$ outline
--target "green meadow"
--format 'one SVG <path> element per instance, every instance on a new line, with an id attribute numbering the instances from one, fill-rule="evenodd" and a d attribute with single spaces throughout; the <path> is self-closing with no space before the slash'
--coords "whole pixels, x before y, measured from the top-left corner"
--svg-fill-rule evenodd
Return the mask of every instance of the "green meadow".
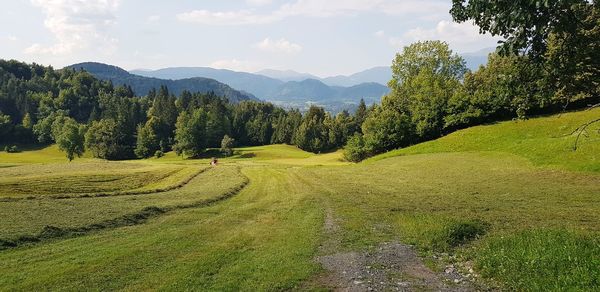
<path id="1" fill-rule="evenodd" d="M 331 289 L 313 279 L 328 272 L 314 259 L 325 254 L 370 250 L 383 243 L 396 241 L 415 246 L 422 260 L 435 272 L 449 263 L 475 271 L 477 285 L 494 289 L 519 290 L 600 290 L 600 142 L 597 125 L 579 141 L 576 152 L 574 128 L 600 114 L 598 109 L 474 127 L 458 131 L 436 140 L 389 152 L 357 164 L 343 161 L 341 151 L 322 154 L 313 154 L 285 145 L 238 148 L 232 157 L 219 159 L 217 167 L 208 166 L 210 159 L 186 159 L 169 152 L 164 157 L 135 161 L 108 162 L 85 157 L 69 163 L 55 146 L 16 153 L 0 153 L 0 291 L 70 290 L 225 290 L 263 291 L 305 289 Z M 326 229 L 328 219 L 340 227 L 333 234 Z M 334 238 L 339 244 L 328 250 L 321 247 Z"/>

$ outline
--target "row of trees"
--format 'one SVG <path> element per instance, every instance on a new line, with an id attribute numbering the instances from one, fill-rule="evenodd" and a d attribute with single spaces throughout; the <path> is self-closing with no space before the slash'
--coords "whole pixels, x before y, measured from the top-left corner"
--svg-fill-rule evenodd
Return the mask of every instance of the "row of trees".
<path id="1" fill-rule="evenodd" d="M 358 161 L 375 154 L 439 137 L 455 130 L 474 125 L 515 118 L 524 118 L 529 115 L 558 112 L 566 108 L 582 107 L 600 102 L 600 10 L 595 2 L 580 0 L 552 1 L 522 1 L 518 3 L 491 3 L 481 0 L 454 0 L 451 13 L 456 21 L 474 20 L 480 27 L 481 31 L 503 36 L 506 40 L 496 54 L 491 54 L 487 64 L 474 72 L 467 70 L 464 60 L 449 49 L 446 43 L 438 41 L 419 42 L 406 47 L 396 57 L 392 65 L 393 77 L 389 84 L 391 93 L 383 98 L 381 104 L 372 110 L 362 126 L 362 133 L 350 138 L 344 154 L 348 160 Z"/>
<path id="2" fill-rule="evenodd" d="M 344 112 L 334 116 L 317 107 L 312 107 L 304 115 L 297 110 L 284 110 L 269 103 L 246 101 L 234 104 L 211 93 L 207 94 L 184 92 L 178 97 L 171 94 L 165 86 L 153 91 L 144 97 L 136 97 L 130 87 L 115 87 L 109 82 L 99 81 L 84 71 L 58 70 L 33 64 L 0 60 L 0 144 L 20 143 L 57 144 L 70 160 L 80 155 L 86 150 L 96 157 L 110 160 L 152 157 L 173 150 L 178 154 L 193 157 L 199 156 L 208 148 L 224 147 L 226 153 L 234 143 L 250 146 L 280 143 L 293 144 L 305 150 L 317 153 L 342 147 L 350 136 L 359 131 L 366 114 L 366 106 L 362 101 L 356 117 Z"/>

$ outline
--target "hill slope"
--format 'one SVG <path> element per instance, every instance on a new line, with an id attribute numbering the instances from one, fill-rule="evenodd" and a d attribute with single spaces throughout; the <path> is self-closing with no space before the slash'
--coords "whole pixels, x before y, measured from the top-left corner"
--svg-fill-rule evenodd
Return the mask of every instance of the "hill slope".
<path id="1" fill-rule="evenodd" d="M 147 77 L 131 74 L 123 69 L 118 67 L 100 63 L 88 62 L 71 65 L 65 68 L 83 69 L 98 78 L 104 80 L 109 80 L 115 85 L 130 85 L 136 94 L 141 96 L 146 95 L 152 88 L 156 89 L 163 85 L 167 87 L 171 93 L 178 95 L 185 90 L 192 92 L 197 92 L 206 93 L 211 91 L 220 96 L 226 97 L 233 102 L 238 102 L 244 100 L 257 100 L 253 95 L 235 90 L 228 85 L 224 84 L 213 79 L 199 77 L 176 80 L 169 80 Z"/>
<path id="2" fill-rule="evenodd" d="M 505 152 L 526 158 L 535 165 L 586 171 L 600 172 L 600 136 L 594 133 L 600 128 L 600 124 L 593 125 L 588 131 L 589 137 L 582 136 L 579 142 L 577 151 L 573 151 L 577 133 L 572 132 L 583 124 L 600 116 L 600 107 L 592 110 L 587 110 L 531 119 L 522 121 L 508 121 L 495 124 L 478 126 L 458 131 L 436 140 L 418 144 L 414 146 L 388 152 L 370 159 L 370 161 L 374 161 L 401 155 L 446 152 L 463 152 L 482 151 Z"/>

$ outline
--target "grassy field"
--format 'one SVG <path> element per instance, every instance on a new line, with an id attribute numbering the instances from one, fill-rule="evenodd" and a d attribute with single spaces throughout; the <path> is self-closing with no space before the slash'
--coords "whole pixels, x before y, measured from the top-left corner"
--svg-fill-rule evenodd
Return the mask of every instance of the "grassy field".
<path id="1" fill-rule="evenodd" d="M 397 241 L 417 245 L 424 259 L 435 269 L 449 263 L 474 268 L 484 284 L 504 289 L 529 290 L 599 290 L 600 286 L 600 142 L 596 133 L 582 140 L 577 151 L 571 150 L 575 137 L 570 134 L 580 123 L 600 114 L 597 110 L 464 129 L 437 140 L 384 154 L 357 165 L 342 162 L 340 152 L 315 155 L 285 145 L 239 148 L 233 157 L 220 160 L 220 166 L 207 169 L 208 159 L 195 160 L 183 159 L 171 153 L 162 158 L 140 161 L 106 162 L 85 158 L 67 164 L 54 147 L 14 154 L 0 153 L 0 192 L 4 199 L 0 204 L 0 241 L 19 243 L 18 238 L 40 238 L 39 242 L 26 242 L 0 251 L 0 290 L 279 290 L 328 287 L 305 283 L 324 272 L 314 258 L 324 253 L 369 250 L 384 242 Z M 86 193 L 108 193 L 108 196 L 56 198 L 48 194 L 72 195 Z M 331 217 L 341 228 L 332 235 L 326 232 L 326 217 Z M 322 247 L 333 236 L 340 241 L 335 250 L 323 251 Z M 79 230 L 48 238 L 43 236 L 47 230 Z M 160 210 L 151 216 L 145 216 L 149 210 Z M 91 182 L 96 171 L 98 179 Z"/>
<path id="2" fill-rule="evenodd" d="M 447 152 L 470 152 L 495 151 L 514 154 L 526 158 L 535 165 L 561 169 L 600 172 L 600 135 L 596 135 L 600 128 L 600 124 L 596 123 L 589 128 L 586 135 L 582 135 L 577 151 L 573 151 L 577 134 L 572 132 L 583 124 L 600 116 L 600 108 L 522 121 L 511 121 L 490 125 L 478 126 L 456 132 L 442 138 L 403 149 L 389 152 L 370 159 L 375 161 L 400 155 Z"/>

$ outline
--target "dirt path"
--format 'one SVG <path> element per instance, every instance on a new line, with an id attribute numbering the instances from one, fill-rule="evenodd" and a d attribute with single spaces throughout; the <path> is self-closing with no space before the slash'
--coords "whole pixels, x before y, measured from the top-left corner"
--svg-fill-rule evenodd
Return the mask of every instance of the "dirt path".
<path id="1" fill-rule="evenodd" d="M 315 285 L 337 291 L 462 291 L 475 291 L 472 285 L 453 269 L 438 274 L 427 268 L 417 254 L 413 247 L 397 242 L 384 243 L 372 250 L 339 253 L 340 244 L 338 232 L 339 228 L 333 213 L 329 208 L 326 214 L 324 225 L 324 230 L 326 234 L 326 239 L 320 247 L 320 256 L 316 259 L 326 271 L 312 280 Z"/>

